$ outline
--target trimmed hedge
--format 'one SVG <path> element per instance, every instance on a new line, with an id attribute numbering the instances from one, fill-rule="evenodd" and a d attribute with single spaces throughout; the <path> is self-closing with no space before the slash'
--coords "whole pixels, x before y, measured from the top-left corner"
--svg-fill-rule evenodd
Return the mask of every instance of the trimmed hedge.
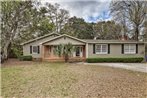
<path id="1" fill-rule="evenodd" d="M 94 63 L 105 62 L 117 62 L 130 63 L 138 63 L 143 61 L 143 58 L 141 57 L 137 57 L 139 58 L 88 58 L 87 57 L 86 62 L 90 63 Z"/>
<path id="2" fill-rule="evenodd" d="M 32 61 L 32 56 L 28 55 L 29 56 L 20 56 L 19 59 L 21 61 Z"/>

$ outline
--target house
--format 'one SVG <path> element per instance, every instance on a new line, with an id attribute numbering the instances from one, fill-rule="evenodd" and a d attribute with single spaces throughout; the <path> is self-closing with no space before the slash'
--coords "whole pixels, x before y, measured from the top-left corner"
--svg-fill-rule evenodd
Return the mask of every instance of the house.
<path id="1" fill-rule="evenodd" d="M 87 58 L 109 58 L 107 57 L 114 58 L 119 57 L 123 58 L 127 57 L 144 57 L 144 50 L 145 52 L 144 46 L 144 42 L 131 41 L 121 40 L 99 40 L 79 39 L 65 34 L 61 35 L 56 33 L 52 33 L 23 43 L 22 42 L 23 48 L 23 55 L 33 55 L 31 56 L 35 59 L 40 59 L 44 61 L 62 61 L 64 60 L 63 57 L 58 57 L 60 56 L 56 55 L 54 51 L 57 45 L 62 44 L 70 43 L 74 46 L 77 47 L 70 58 L 70 60 L 74 60 L 83 61 Z"/>

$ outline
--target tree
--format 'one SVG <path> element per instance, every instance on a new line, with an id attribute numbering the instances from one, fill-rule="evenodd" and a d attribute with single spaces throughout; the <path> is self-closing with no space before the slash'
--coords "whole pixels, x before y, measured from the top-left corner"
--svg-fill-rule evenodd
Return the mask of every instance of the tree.
<path id="1" fill-rule="evenodd" d="M 117 25 L 114 21 L 110 21 L 104 22 L 106 21 L 102 21 L 100 22 L 91 24 L 93 25 L 94 39 L 106 39 L 104 40 L 118 39 L 119 39 L 121 35 L 120 31 L 121 33 L 121 28 L 120 24 L 117 23 Z"/>
<path id="2" fill-rule="evenodd" d="M 143 26 L 144 27 L 143 30 L 143 40 L 147 42 L 147 20 L 146 20 Z"/>
<path id="3" fill-rule="evenodd" d="M 85 19 L 79 18 L 78 18 L 74 16 L 75 17 L 71 17 L 65 25 L 63 29 L 62 28 L 61 33 L 65 33 L 72 36 L 83 39 L 95 39 L 93 38 L 98 39 L 96 38 L 101 39 L 119 39 L 121 34 L 120 35 L 121 27 L 119 23 L 115 23 L 114 21 L 106 21 L 108 22 L 103 21 L 96 23 L 88 23 L 83 20 Z"/>
<path id="4" fill-rule="evenodd" d="M 39 2 L 34 1 L 33 3 L 32 1 L 33 8 L 30 15 L 29 16 L 29 20 L 26 21 L 29 21 L 29 25 L 27 25 L 24 29 L 20 31 L 21 33 L 20 32 L 21 36 L 20 34 L 21 39 L 26 39 L 23 41 L 29 40 L 27 39 L 32 39 L 36 37 L 42 36 L 51 32 L 52 32 L 55 27 L 55 25 L 49 21 L 51 20 L 45 15 L 49 12 L 47 12 L 47 7 L 43 7 L 42 8 L 42 4 Z M 39 7 L 40 5 L 41 7 Z M 31 34 L 32 33 L 34 34 Z"/>
<path id="5" fill-rule="evenodd" d="M 127 0 L 129 1 L 112 1 L 111 4 L 110 8 L 111 10 L 111 14 L 112 14 L 114 19 L 120 23 L 124 22 L 123 23 L 123 27 L 128 27 L 128 32 L 132 34 L 130 35 L 133 35 L 133 38 L 138 41 L 138 38 L 141 32 L 141 28 L 142 29 L 145 22 L 145 20 L 147 17 L 147 2 L 145 1 Z"/>
<path id="6" fill-rule="evenodd" d="M 51 32 L 55 27 L 55 25 L 54 24 L 50 22 L 50 18 L 47 16 L 45 15 L 49 12 L 47 12 L 47 7 L 40 7 L 38 6 L 42 4 L 40 2 L 32 1 L 2 1 L 1 4 L 1 42 L 1 51 L 3 58 L 7 59 L 9 55 L 9 53 L 15 52 L 16 50 L 16 53 L 12 53 L 18 55 L 20 55 L 21 54 L 17 54 L 22 52 L 22 47 L 19 45 L 23 42 L 34 38 L 40 36 L 42 36 Z M 20 52 L 17 52 L 18 50 Z"/>
<path id="7" fill-rule="evenodd" d="M 70 43 L 66 44 L 62 44 L 58 45 L 55 51 L 56 54 L 60 57 L 62 57 L 63 55 L 65 62 L 68 62 L 69 58 L 71 55 L 74 49 L 73 45 Z"/>
<path id="8" fill-rule="evenodd" d="M 25 2 L 17 1 L 2 1 L 1 4 L 2 8 L 1 6 L 1 39 L 2 37 L 1 42 L 2 42 L 1 45 L 1 51 L 3 54 L 3 56 L 6 60 L 8 56 L 8 52 L 10 48 L 9 47 L 13 41 L 19 34 L 20 29 L 24 28 L 28 23 L 29 25 L 29 21 L 27 21 L 28 17 L 29 13 L 30 14 L 32 6 L 32 2 L 30 1 L 23 1 Z"/>
<path id="9" fill-rule="evenodd" d="M 54 24 L 50 23 L 49 24 L 49 19 L 48 19 L 45 17 L 39 21 L 39 25 L 37 26 L 38 30 L 38 32 L 37 36 L 42 36 L 49 33 L 53 31 L 54 27 L 55 27 Z"/>
<path id="10" fill-rule="evenodd" d="M 61 33 L 65 33 L 72 36 L 83 39 L 92 39 L 93 37 L 92 25 L 89 23 L 87 23 L 83 20 L 85 19 L 79 18 L 78 18 L 74 16 L 75 17 L 71 17 L 65 25 L 63 29 L 62 28 Z"/>
<path id="11" fill-rule="evenodd" d="M 55 25 L 54 32 L 55 30 L 58 34 L 59 33 L 61 29 L 62 29 L 69 18 L 69 12 L 68 11 L 64 9 L 60 9 L 60 5 L 56 3 L 53 5 L 49 3 L 46 3 L 47 9 L 47 14 L 46 14 L 49 18 L 51 23 Z"/>
<path id="12" fill-rule="evenodd" d="M 144 25 L 143 34 L 144 34 L 143 37 L 145 44 L 144 43 L 145 49 L 145 57 L 147 61 L 147 20 L 146 20 Z"/>

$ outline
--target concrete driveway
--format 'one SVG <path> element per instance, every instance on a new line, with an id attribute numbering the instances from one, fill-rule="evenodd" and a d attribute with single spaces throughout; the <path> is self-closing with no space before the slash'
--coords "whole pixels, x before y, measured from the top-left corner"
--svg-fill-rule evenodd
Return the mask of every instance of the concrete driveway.
<path id="1" fill-rule="evenodd" d="M 147 63 L 85 63 L 83 64 L 89 65 L 93 65 L 106 66 L 113 67 L 126 69 L 136 71 L 143 72 L 147 73 Z"/>

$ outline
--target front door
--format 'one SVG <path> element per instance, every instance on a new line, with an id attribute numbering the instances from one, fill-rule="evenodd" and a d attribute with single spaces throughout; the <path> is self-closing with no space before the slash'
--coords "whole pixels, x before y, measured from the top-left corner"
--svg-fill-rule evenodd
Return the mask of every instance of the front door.
<path id="1" fill-rule="evenodd" d="M 80 46 L 76 47 L 75 56 L 78 57 L 82 57 L 83 55 L 83 54 L 82 50 L 83 52 L 82 47 L 78 47 Z"/>
<path id="2" fill-rule="evenodd" d="M 76 57 L 79 56 L 80 56 L 80 47 L 77 47 L 76 50 Z"/>

